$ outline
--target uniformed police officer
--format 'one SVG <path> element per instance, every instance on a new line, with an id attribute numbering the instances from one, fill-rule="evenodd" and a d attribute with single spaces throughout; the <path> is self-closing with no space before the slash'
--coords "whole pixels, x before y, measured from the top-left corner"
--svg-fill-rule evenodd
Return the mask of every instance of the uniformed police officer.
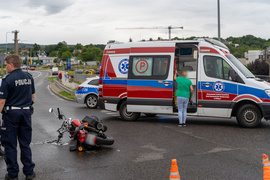
<path id="1" fill-rule="evenodd" d="M 0 110 L 2 110 L 3 116 L 2 115 L 3 122 L 1 140 L 2 144 L 5 149 L 5 155 L 4 155 L 7 166 L 7 170 L 8 172 L 5 176 L 5 180 L 14 179 L 18 179 L 19 167 L 17 161 L 17 139 L 18 139 L 21 151 L 21 161 L 23 165 L 23 172 L 26 176 L 26 179 L 33 179 L 35 176 L 34 170 L 35 165 L 32 161 L 32 155 L 30 145 L 32 136 L 31 117 L 31 112 L 30 108 L 32 103 L 34 100 L 34 96 L 35 90 L 34 85 L 34 81 L 31 75 L 22 71 L 20 68 L 21 66 L 21 61 L 18 55 L 11 55 L 5 58 L 6 68 L 9 74 L 2 80 L 2 84 L 0 88 Z"/>

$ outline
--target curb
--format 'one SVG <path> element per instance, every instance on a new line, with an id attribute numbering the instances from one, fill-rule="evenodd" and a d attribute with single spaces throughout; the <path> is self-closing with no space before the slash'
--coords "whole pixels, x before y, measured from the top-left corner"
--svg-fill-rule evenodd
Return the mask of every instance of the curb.
<path id="1" fill-rule="evenodd" d="M 68 98 L 58 93 L 57 90 L 56 91 L 53 87 L 52 89 L 52 85 L 54 84 L 56 87 L 55 83 L 54 83 L 50 83 L 49 87 L 52 92 L 56 95 L 62 98 L 63 99 L 70 101 L 76 102 L 74 101 L 76 100 L 69 98 Z"/>

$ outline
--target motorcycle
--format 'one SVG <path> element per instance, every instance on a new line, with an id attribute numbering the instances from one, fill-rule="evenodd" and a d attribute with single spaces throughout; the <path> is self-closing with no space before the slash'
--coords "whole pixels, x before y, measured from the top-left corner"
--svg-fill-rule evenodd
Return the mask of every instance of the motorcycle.
<path id="1" fill-rule="evenodd" d="M 52 108 L 51 109 L 50 107 L 49 112 L 54 114 L 60 121 L 64 121 L 63 122 L 61 126 L 57 131 L 58 133 L 57 145 L 59 143 L 62 138 L 64 133 L 67 132 L 69 133 L 70 137 L 76 140 L 76 145 L 74 145 L 70 146 L 70 151 L 74 151 L 76 150 L 80 151 L 92 149 L 92 148 L 101 146 L 102 145 L 111 145 L 114 143 L 114 139 L 111 137 L 105 135 L 104 133 L 107 129 L 107 126 L 103 125 L 103 124 L 97 117 L 92 115 L 90 116 L 85 116 L 81 122 L 79 119 L 66 118 L 62 113 L 61 115 L 60 110 L 58 107 L 57 110 L 58 114 L 55 114 Z"/>

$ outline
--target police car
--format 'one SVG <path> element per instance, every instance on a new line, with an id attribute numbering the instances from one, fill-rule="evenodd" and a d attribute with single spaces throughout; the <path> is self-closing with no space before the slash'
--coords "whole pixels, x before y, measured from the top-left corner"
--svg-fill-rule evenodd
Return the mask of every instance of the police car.
<path id="1" fill-rule="evenodd" d="M 75 101 L 78 103 L 86 104 L 88 108 L 97 108 L 98 104 L 98 97 L 99 89 L 98 91 L 99 85 L 99 77 L 98 76 L 91 78 L 87 78 L 86 81 L 79 85 L 75 94 Z"/>

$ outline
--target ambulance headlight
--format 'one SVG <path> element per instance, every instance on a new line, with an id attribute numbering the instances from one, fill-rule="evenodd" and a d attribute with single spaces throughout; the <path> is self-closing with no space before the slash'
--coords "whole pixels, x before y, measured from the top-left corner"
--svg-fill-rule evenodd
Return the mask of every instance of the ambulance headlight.
<path id="1" fill-rule="evenodd" d="M 266 94 L 270 97 L 270 90 L 265 90 Z"/>

